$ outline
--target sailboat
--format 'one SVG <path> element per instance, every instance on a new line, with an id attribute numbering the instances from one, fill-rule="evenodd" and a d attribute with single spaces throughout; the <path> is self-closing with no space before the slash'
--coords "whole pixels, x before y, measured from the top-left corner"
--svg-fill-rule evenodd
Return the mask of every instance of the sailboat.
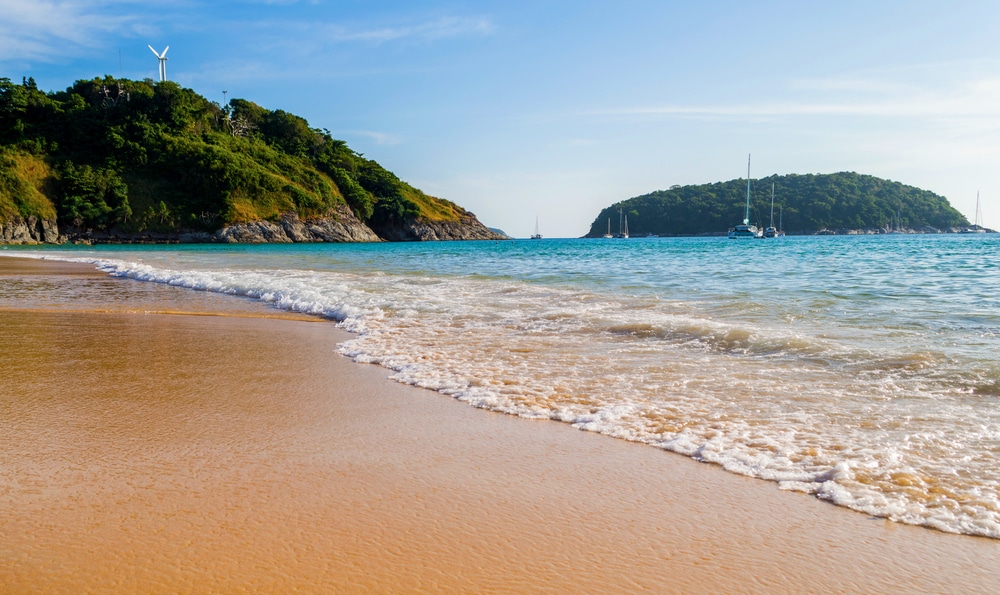
<path id="1" fill-rule="evenodd" d="M 901 220 L 900 215 L 900 211 L 898 208 L 895 218 L 895 227 L 891 217 L 890 220 L 889 227 L 887 233 L 890 234 L 898 234 L 902 233 Z"/>
<path id="2" fill-rule="evenodd" d="M 624 209 L 620 208 L 619 228 L 619 232 L 616 237 L 624 239 L 628 239 L 629 237 L 627 217 L 623 214 L 623 210 Z"/>
<path id="3" fill-rule="evenodd" d="M 746 201 L 746 213 L 742 225 L 737 225 L 729 229 L 728 234 L 728 239 L 755 238 L 762 238 L 763 234 L 756 226 L 750 225 L 749 220 L 750 196 L 750 157 L 748 154 L 747 194 Z"/>
<path id="4" fill-rule="evenodd" d="M 774 227 L 773 217 L 774 195 L 774 190 L 775 186 L 772 181 L 771 203 L 770 220 L 770 225 L 764 230 L 763 235 L 766 238 L 781 237 L 785 235 L 784 232 Z"/>
<path id="5" fill-rule="evenodd" d="M 529 239 L 535 240 L 542 239 L 542 235 L 539 233 L 538 218 L 536 217 L 535 233 L 529 237 L 531 238 Z"/>
<path id="6" fill-rule="evenodd" d="M 608 239 L 614 238 L 610 231 L 611 229 L 611 223 L 610 218 L 609 216 L 607 223 L 608 224 L 607 228 L 607 232 L 608 233 L 604 234 L 603 238 Z"/>
<path id="7" fill-rule="evenodd" d="M 982 227 L 979 193 L 977 190 L 977 196 L 976 209 L 974 217 L 974 223 L 971 227 L 963 229 L 960 233 L 985 233 L 985 228 Z"/>

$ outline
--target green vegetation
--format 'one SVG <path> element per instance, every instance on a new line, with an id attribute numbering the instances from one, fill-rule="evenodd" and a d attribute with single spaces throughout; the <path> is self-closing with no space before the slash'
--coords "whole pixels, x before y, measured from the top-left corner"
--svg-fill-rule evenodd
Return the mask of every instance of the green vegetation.
<path id="1" fill-rule="evenodd" d="M 792 233 L 810 233 L 825 229 L 874 229 L 886 227 L 898 217 L 905 228 L 918 229 L 926 226 L 941 229 L 968 226 L 968 221 L 941 196 L 907 185 L 853 172 L 843 172 L 826 175 L 791 175 L 762 178 L 751 183 L 751 223 L 765 226 L 770 223 L 770 201 L 772 181 L 775 193 L 774 216 L 777 227 L 780 213 L 784 229 Z M 620 210 L 627 216 L 631 235 L 688 235 L 722 233 L 744 219 L 746 203 L 746 179 L 703 185 L 678 186 L 629 199 L 605 208 L 592 224 L 588 237 L 600 237 L 606 232 L 609 218 L 616 230 Z"/>
<path id="2" fill-rule="evenodd" d="M 402 181 L 374 161 L 364 158 L 325 130 L 312 128 L 304 119 L 281 110 L 271 111 L 244 99 L 234 99 L 223 107 L 173 82 L 135 81 L 109 78 L 78 81 L 64 92 L 41 92 L 32 79 L 23 79 L 20 85 L 0 77 L 0 222 L 15 216 L 58 219 L 60 226 L 81 231 L 114 229 L 126 233 L 190 230 L 212 231 L 232 223 L 277 219 L 292 211 L 302 217 L 333 216 L 338 205 L 347 205 L 360 220 L 373 227 L 398 225 L 418 217 L 438 221 L 457 221 L 466 212 L 449 202 L 429 196 Z"/>
<path id="3" fill-rule="evenodd" d="M 47 195 L 52 194 L 50 183 L 53 178 L 51 169 L 44 159 L 31 155 L 0 150 L 0 221 L 6 221 L 17 215 L 24 218 L 34 215 L 44 219 L 56 219 L 56 208 Z"/>

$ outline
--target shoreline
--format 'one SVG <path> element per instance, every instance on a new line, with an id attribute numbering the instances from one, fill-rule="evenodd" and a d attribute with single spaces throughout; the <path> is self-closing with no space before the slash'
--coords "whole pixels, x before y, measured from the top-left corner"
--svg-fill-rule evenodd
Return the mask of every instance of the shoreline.
<path id="1" fill-rule="evenodd" d="M 471 407 L 441 394 L 390 381 L 388 370 L 356 363 L 336 353 L 336 345 L 350 335 L 334 326 L 279 315 L 265 304 L 155 284 L 108 278 L 88 265 L 0 257 L 0 283 L 38 279 L 37 288 L 0 303 L 0 319 L 10 345 L 0 362 L 2 372 L 0 442 L 17 446 L 0 455 L 0 465 L 12 474 L 0 486 L 0 587 L 6 591 L 130 590 L 135 591 L 308 591 L 803 592 L 984 592 L 1000 580 L 1000 544 L 990 539 L 950 534 L 878 519 L 658 449 L 577 430 L 559 422 L 522 419 Z M 116 297 L 101 311 L 57 299 L 37 300 L 39 292 L 63 291 L 81 279 L 101 285 L 97 298 Z"/>

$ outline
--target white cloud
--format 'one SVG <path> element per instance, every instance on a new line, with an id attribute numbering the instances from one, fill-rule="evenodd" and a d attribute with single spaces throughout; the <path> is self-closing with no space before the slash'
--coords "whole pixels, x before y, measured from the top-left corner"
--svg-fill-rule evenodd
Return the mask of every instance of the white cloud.
<path id="1" fill-rule="evenodd" d="M 492 34 L 494 27 L 491 21 L 484 17 L 442 17 L 435 20 L 416 24 L 370 28 L 357 28 L 340 25 L 327 25 L 330 40 L 341 42 L 359 41 L 377 43 L 411 39 L 425 41 L 432 41 L 449 38 L 472 36 L 483 36 Z"/>
<path id="2" fill-rule="evenodd" d="M 346 135 L 363 137 L 373 139 L 377 145 L 397 145 L 401 143 L 400 137 L 394 134 L 375 131 L 363 130 L 353 130 L 351 131 L 343 131 L 342 134 Z"/>
<path id="3" fill-rule="evenodd" d="M 853 80 L 799 81 L 789 86 L 797 92 L 786 93 L 797 97 L 787 100 L 732 104 L 671 104 L 625 107 L 585 111 L 582 115 L 599 116 L 675 116 L 729 118 L 776 118 L 788 116 L 832 116 L 898 118 L 922 118 L 939 120 L 974 118 L 980 120 L 1000 119 L 1000 79 L 987 78 L 970 80 L 960 83 L 930 87 L 879 81 Z M 804 89 L 820 93 L 803 93 Z"/>
<path id="4" fill-rule="evenodd" d="M 81 48 L 99 47 L 103 36 L 114 33 L 137 32 L 145 28 L 136 16 L 111 13 L 108 2 L 99 3 L 76 0 L 0 0 L 0 54 L 6 59 L 49 60 L 64 56 L 68 52 Z"/>

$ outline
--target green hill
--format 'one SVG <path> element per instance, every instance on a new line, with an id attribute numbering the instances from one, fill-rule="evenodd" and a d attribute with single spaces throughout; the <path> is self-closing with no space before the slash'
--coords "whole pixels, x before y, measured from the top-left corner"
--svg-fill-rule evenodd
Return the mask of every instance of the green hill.
<path id="1" fill-rule="evenodd" d="M 777 175 L 751 181 L 751 222 L 764 227 L 770 223 L 771 188 L 774 183 L 774 222 L 777 227 L 780 218 L 784 229 L 791 233 L 814 233 L 821 230 L 860 230 L 884 228 L 899 217 L 903 227 L 917 230 L 928 227 L 944 230 L 968 226 L 969 222 L 942 197 L 931 192 L 869 175 L 842 172 L 825 175 Z M 617 231 L 620 212 L 627 217 L 630 233 L 634 235 L 692 235 L 725 233 L 729 227 L 742 222 L 745 214 L 747 185 L 745 178 L 711 184 L 678 186 L 625 200 L 605 208 L 595 219 L 586 237 L 600 237 L 607 231 L 609 218 L 613 230 Z"/>
<path id="2" fill-rule="evenodd" d="M 302 218 L 337 218 L 345 207 L 376 233 L 400 236 L 399 229 L 417 222 L 445 222 L 455 227 L 475 218 L 452 202 L 432 197 L 402 181 L 374 161 L 365 158 L 326 131 L 311 127 L 305 119 L 280 110 L 269 110 L 244 99 L 234 99 L 224 107 L 172 82 L 133 81 L 109 77 L 77 82 L 63 92 L 42 92 L 30 78 L 17 84 L 0 77 L 0 224 L 15 218 L 58 219 L 59 229 L 79 234 L 112 229 L 124 235 L 147 232 L 212 231 L 234 224 L 277 220 L 290 213 Z"/>

